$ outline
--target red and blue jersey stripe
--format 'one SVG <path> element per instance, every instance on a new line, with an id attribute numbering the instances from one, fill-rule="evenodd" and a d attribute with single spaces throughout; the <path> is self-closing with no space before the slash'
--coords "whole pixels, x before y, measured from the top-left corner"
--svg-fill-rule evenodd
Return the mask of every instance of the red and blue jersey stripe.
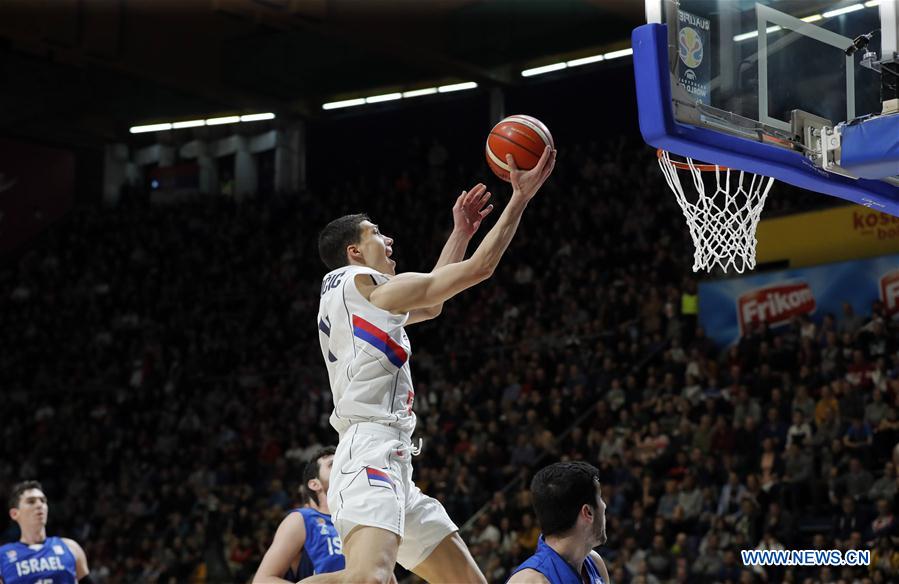
<path id="1" fill-rule="evenodd" d="M 408 358 L 408 353 L 385 332 L 366 320 L 357 315 L 353 315 L 353 322 L 354 336 L 366 342 L 380 351 L 385 355 L 392 364 L 399 368 L 403 366 Z"/>

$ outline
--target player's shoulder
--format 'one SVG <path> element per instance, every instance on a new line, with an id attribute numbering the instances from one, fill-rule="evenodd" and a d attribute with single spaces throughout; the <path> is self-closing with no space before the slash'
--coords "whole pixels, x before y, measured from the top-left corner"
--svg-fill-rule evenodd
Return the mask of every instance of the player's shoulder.
<path id="1" fill-rule="evenodd" d="M 396 277 L 388 274 L 385 274 L 374 269 L 365 267 L 360 267 L 360 269 L 351 274 L 353 280 L 357 287 L 362 286 L 378 286 L 387 282 Z"/>
<path id="2" fill-rule="evenodd" d="M 76 540 L 70 538 L 64 537 L 57 537 L 57 539 L 63 543 L 70 548 L 82 549 L 80 545 Z"/>
<path id="3" fill-rule="evenodd" d="M 282 520 L 277 529 L 275 536 L 276 540 L 280 538 L 293 539 L 301 539 L 305 537 L 306 533 L 306 526 L 307 520 L 305 515 L 301 513 L 302 509 L 293 509 L 287 513 Z"/>
<path id="4" fill-rule="evenodd" d="M 610 578 L 608 572 L 608 570 L 602 557 L 599 553 L 592 549 L 589 554 L 601 576 L 604 584 L 610 584 Z"/>
<path id="5" fill-rule="evenodd" d="M 354 278 L 358 276 L 365 276 L 370 275 L 383 277 L 387 275 L 375 269 L 367 266 L 355 265 L 346 265 L 331 272 L 331 274 L 342 274 L 345 278 Z"/>
<path id="6" fill-rule="evenodd" d="M 70 538 L 63 537 L 59 537 L 55 539 L 57 539 L 65 545 L 73 555 L 77 558 L 85 557 L 86 555 L 81 545 L 75 540 Z"/>
<path id="7" fill-rule="evenodd" d="M 507 584 L 551 584 L 547 578 L 540 572 L 532 568 L 524 568 L 512 575 Z"/>
<path id="8" fill-rule="evenodd" d="M 302 520 L 306 523 L 308 527 L 315 528 L 319 528 L 323 525 L 327 525 L 331 524 L 331 520 L 330 516 L 322 513 L 312 508 L 307 507 L 296 510 L 298 515 L 302 517 Z"/>

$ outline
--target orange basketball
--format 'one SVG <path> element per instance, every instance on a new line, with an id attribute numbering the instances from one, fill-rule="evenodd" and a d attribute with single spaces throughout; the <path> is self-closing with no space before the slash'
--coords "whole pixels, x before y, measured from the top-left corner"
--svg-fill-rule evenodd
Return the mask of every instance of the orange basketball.
<path id="1" fill-rule="evenodd" d="M 536 165 L 546 146 L 554 147 L 554 142 L 551 134 L 545 124 L 533 117 L 524 115 L 511 115 L 500 121 L 491 131 L 486 142 L 486 158 L 489 166 L 498 177 L 508 182 L 510 182 L 509 167 L 506 161 L 506 154 L 512 154 L 519 169 L 526 170 L 532 169 Z"/>

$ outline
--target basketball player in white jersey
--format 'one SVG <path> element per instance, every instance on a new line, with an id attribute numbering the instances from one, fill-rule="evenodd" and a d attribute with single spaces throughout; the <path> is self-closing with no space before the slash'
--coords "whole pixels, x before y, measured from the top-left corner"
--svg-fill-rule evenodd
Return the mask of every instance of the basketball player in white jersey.
<path id="1" fill-rule="evenodd" d="M 460 196 L 453 209 L 455 227 L 434 269 L 428 273 L 396 273 L 392 252 L 393 241 L 364 215 L 349 215 L 331 222 L 319 236 L 321 258 L 331 270 L 323 279 L 318 320 L 322 353 L 327 366 L 335 406 L 330 420 L 340 437 L 333 464 L 328 499 L 334 524 L 343 541 L 346 570 L 313 576 L 303 582 L 343 582 L 385 584 L 391 580 L 396 561 L 429 582 L 482 583 L 486 581 L 442 505 L 419 490 L 412 481 L 411 457 L 419 451 L 411 444 L 416 418 L 412 410 L 414 396 L 409 363 L 411 348 L 404 326 L 436 317 L 446 300 L 491 277 L 515 233 L 525 208 L 553 170 L 556 152 L 547 146 L 535 168 L 520 172 L 511 156 L 507 157 L 513 191 L 510 201 L 496 223 L 469 259 L 464 259 L 467 243 L 492 207 L 485 207 L 489 194 L 483 184 Z"/>

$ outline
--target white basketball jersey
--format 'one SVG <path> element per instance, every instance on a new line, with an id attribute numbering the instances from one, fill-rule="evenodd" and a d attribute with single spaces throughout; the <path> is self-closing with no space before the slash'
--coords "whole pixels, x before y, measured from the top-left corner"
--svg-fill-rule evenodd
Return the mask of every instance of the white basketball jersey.
<path id="1" fill-rule="evenodd" d="M 355 422 L 375 422 L 394 427 L 411 434 L 415 428 L 416 418 L 412 410 L 414 394 L 409 363 L 412 348 L 403 327 L 408 319 L 408 314 L 394 314 L 374 306 L 359 293 L 354 281 L 357 275 L 366 274 L 379 285 L 387 281 L 388 277 L 371 268 L 356 266 L 345 266 L 327 274 L 322 282 L 318 322 L 321 350 L 327 366 L 334 404 L 334 410 L 330 418 L 331 425 L 341 434 Z"/>

